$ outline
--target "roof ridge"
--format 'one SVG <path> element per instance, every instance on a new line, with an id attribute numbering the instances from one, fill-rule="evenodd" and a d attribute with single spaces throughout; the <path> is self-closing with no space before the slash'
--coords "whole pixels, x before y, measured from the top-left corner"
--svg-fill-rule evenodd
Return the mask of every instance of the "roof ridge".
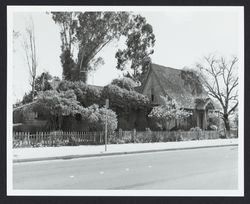
<path id="1" fill-rule="evenodd" d="M 184 69 L 179 69 L 171 67 L 166 67 L 168 66 L 161 65 L 154 63 L 151 64 L 154 65 L 158 67 L 164 68 L 171 69 L 179 71 L 183 70 Z M 153 65 L 152 67 L 154 67 Z"/>

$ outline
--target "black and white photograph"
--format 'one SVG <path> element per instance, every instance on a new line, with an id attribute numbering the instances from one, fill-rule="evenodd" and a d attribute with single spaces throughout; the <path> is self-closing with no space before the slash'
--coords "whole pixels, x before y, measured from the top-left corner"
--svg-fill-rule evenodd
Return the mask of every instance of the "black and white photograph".
<path id="1" fill-rule="evenodd" d="M 7 136 L 7 195 L 86 196 L 244 196 L 244 10 L 244 6 L 11 6 L 7 6 L 7 13 Z"/>

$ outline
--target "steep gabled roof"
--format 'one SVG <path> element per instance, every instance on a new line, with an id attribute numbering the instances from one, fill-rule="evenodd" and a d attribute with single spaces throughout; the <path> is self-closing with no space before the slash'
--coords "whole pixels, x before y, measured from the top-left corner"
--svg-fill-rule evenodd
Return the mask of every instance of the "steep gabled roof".
<path id="1" fill-rule="evenodd" d="M 141 88 L 142 88 L 142 92 L 145 84 L 149 75 L 153 74 L 155 75 L 160 86 L 166 94 L 167 95 L 178 103 L 180 107 L 189 109 L 193 109 L 196 107 L 195 100 L 197 98 L 209 98 L 207 93 L 204 89 L 197 76 L 193 73 L 192 72 L 178 69 L 176 69 L 155 64 L 152 64 L 150 69 L 149 69 L 143 84 Z"/>

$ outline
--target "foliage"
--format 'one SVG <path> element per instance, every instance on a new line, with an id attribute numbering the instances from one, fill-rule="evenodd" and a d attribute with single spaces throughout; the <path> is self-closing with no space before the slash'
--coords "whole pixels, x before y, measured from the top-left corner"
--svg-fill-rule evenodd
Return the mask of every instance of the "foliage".
<path id="1" fill-rule="evenodd" d="M 130 78 L 124 77 L 120 79 L 115 79 L 110 83 L 117 86 L 123 89 L 125 89 L 129 91 L 134 91 L 134 87 L 138 86 L 137 85 L 135 81 Z"/>
<path id="2" fill-rule="evenodd" d="M 199 79 L 199 78 L 196 71 L 194 70 L 185 68 L 184 70 L 181 70 L 181 78 L 183 79 L 184 83 L 185 86 L 189 86 L 193 91 L 192 92 L 193 95 L 198 95 L 202 94 L 203 90 L 203 86 L 200 80 Z"/>
<path id="3" fill-rule="evenodd" d="M 66 75 L 65 79 L 70 80 L 69 76 L 74 64 L 73 59 L 72 44 L 74 44 L 77 48 L 78 53 L 76 57 L 76 66 L 75 73 L 70 75 L 72 80 L 83 80 L 83 82 L 87 82 L 87 76 L 88 72 L 97 68 L 99 64 L 103 64 L 104 62 L 102 58 L 97 54 L 113 40 L 119 40 L 121 36 L 125 36 L 127 39 L 126 43 L 127 48 L 123 50 L 119 50 L 116 55 L 117 61 L 117 69 L 124 69 L 126 62 L 130 60 L 132 64 L 131 68 L 134 69 L 137 77 L 141 71 L 151 62 L 149 57 L 153 52 L 152 47 L 154 46 L 155 38 L 153 31 L 152 26 L 147 23 L 145 18 L 139 15 L 133 15 L 128 12 L 52 12 L 52 18 L 61 28 L 62 52 L 61 58 Z M 64 51 L 66 50 L 70 51 L 67 53 Z M 67 60 L 62 58 L 67 57 Z"/>
<path id="4" fill-rule="evenodd" d="M 197 67 L 199 71 L 199 76 L 204 85 L 207 90 L 209 95 L 219 102 L 222 108 L 221 115 L 225 125 L 226 130 L 230 130 L 229 116 L 234 112 L 238 105 L 238 76 L 237 69 L 238 69 L 237 65 L 238 59 L 237 57 L 233 57 L 229 60 L 224 59 L 226 58 L 213 56 L 209 56 L 204 58 L 204 62 L 198 63 Z"/>
<path id="5" fill-rule="evenodd" d="M 202 139 L 202 129 L 199 127 L 194 127 L 189 130 L 195 134 L 195 139 L 199 140 Z"/>
<path id="6" fill-rule="evenodd" d="M 22 100 L 22 104 L 24 104 L 32 102 L 33 98 L 32 95 L 32 91 L 28 92 L 30 93 L 25 93 Z"/>
<path id="7" fill-rule="evenodd" d="M 77 101 L 78 101 L 85 107 L 89 106 L 95 103 L 97 104 L 101 104 L 101 89 L 99 89 L 94 86 L 90 86 L 86 84 L 81 81 L 77 81 L 73 82 L 72 81 L 62 80 L 59 84 L 57 90 L 60 91 L 73 90 L 77 97 Z"/>
<path id="8" fill-rule="evenodd" d="M 85 107 L 87 107 L 93 104 L 104 105 L 105 99 L 109 98 L 111 107 L 129 107 L 134 108 L 147 106 L 149 105 L 149 101 L 147 97 L 133 90 L 127 90 L 132 88 L 133 84 L 134 85 L 130 79 L 120 80 L 119 79 L 112 82 L 112 83 L 102 88 L 98 88 L 94 86 L 88 85 L 80 81 L 75 81 L 75 82 L 63 80 L 59 83 L 57 90 L 60 91 L 73 90 L 76 96 L 78 101 Z M 118 84 L 125 88 L 120 88 L 120 87 L 113 84 Z"/>
<path id="9" fill-rule="evenodd" d="M 53 88 L 50 83 L 52 78 L 52 76 L 47 72 L 43 72 L 43 73 L 35 78 L 34 83 L 34 90 L 29 92 L 30 93 L 25 93 L 25 95 L 23 97 L 22 101 L 20 105 L 22 104 L 26 104 L 32 102 L 33 100 L 37 95 L 39 91 L 43 91 L 50 90 Z"/>
<path id="10" fill-rule="evenodd" d="M 76 37 L 77 17 L 79 13 L 77 12 L 51 12 L 53 21 L 60 26 L 60 32 L 62 45 L 61 46 L 62 53 L 61 53 L 60 57 L 63 70 L 63 75 L 65 80 L 72 80 L 74 77 L 74 69 L 76 65 L 76 64 L 73 58 L 73 48 L 76 43 L 77 39 Z"/>
<path id="11" fill-rule="evenodd" d="M 162 98 L 164 101 L 164 105 L 162 105 L 154 107 L 148 116 L 155 119 L 162 124 L 162 126 L 167 128 L 167 129 L 171 128 L 169 126 L 172 121 L 181 120 L 182 120 L 192 115 L 192 113 L 183 109 L 180 108 L 177 103 L 173 100 L 169 100 L 168 97 L 162 97 Z"/>
<path id="12" fill-rule="evenodd" d="M 81 72 L 82 70 L 89 71 L 97 68 L 92 65 L 97 65 L 104 62 L 101 57 L 96 57 L 99 52 L 114 39 L 119 39 L 120 36 L 125 33 L 127 29 L 126 25 L 128 22 L 129 13 L 125 12 L 85 12 L 79 14 L 78 19 L 79 25 L 77 28 L 77 38 L 79 42 L 78 64 L 78 68 Z"/>
<path id="13" fill-rule="evenodd" d="M 117 128 L 117 122 L 116 113 L 113 111 L 109 109 L 104 108 L 103 106 L 101 109 L 98 105 L 94 104 L 86 108 L 84 108 L 81 110 L 82 120 L 86 121 L 88 124 L 90 128 L 90 131 L 103 131 L 105 127 L 105 126 L 106 116 L 107 118 L 107 122 L 108 132 L 111 133 Z"/>
<path id="14" fill-rule="evenodd" d="M 77 12 L 51 12 L 52 16 L 52 20 L 53 19 L 55 23 L 59 25 L 61 29 L 60 33 L 61 37 L 62 44 L 61 48 L 63 52 L 64 51 L 68 50 L 71 55 L 72 53 L 73 45 L 76 41 L 77 40 L 76 35 L 77 20 L 76 18 L 79 13 Z"/>
<path id="15" fill-rule="evenodd" d="M 70 90 L 63 92 L 58 92 L 54 90 L 48 90 L 50 91 L 39 92 L 36 102 L 32 105 L 35 112 L 42 113 L 47 116 L 50 122 L 50 128 L 53 130 L 61 129 L 62 119 L 63 116 L 74 115 L 82 110 L 82 107 L 78 104 L 80 103 L 76 100 L 76 96 L 72 90 Z"/>
<path id="16" fill-rule="evenodd" d="M 28 115 L 31 110 L 32 109 L 28 106 L 20 108 L 19 108 L 14 111 L 13 112 L 13 123 L 23 123 L 24 121 L 24 120 L 28 119 L 29 116 Z"/>
<path id="17" fill-rule="evenodd" d="M 130 67 L 133 71 L 132 76 L 134 80 L 139 81 L 141 80 L 141 76 L 146 73 L 150 66 L 151 62 L 150 56 L 154 51 L 152 48 L 155 42 L 155 36 L 153 33 L 153 29 L 151 25 L 147 23 L 145 17 L 138 15 L 133 15 L 133 16 L 130 22 L 130 28 L 127 34 L 126 33 L 127 38 L 126 43 L 127 47 L 123 50 L 119 49 L 115 56 L 117 59 L 117 69 L 124 70 L 128 61 L 132 62 Z"/>
<path id="18" fill-rule="evenodd" d="M 35 92 L 35 81 L 38 63 L 37 61 L 36 48 L 35 32 L 33 20 L 31 17 L 30 20 L 27 25 L 25 34 L 23 36 L 23 46 L 27 63 L 29 69 L 30 79 L 30 84 L 32 88 L 31 93 L 32 101 L 34 100 Z"/>
<path id="19" fill-rule="evenodd" d="M 118 87 L 118 86 L 111 84 L 101 88 L 95 86 L 87 85 L 81 81 L 74 81 L 60 80 L 55 88 L 52 84 L 53 90 L 39 92 L 34 107 L 34 111 L 45 114 L 50 124 L 50 129 L 56 130 L 60 129 L 62 122 L 62 116 L 73 116 L 81 114 L 81 118 L 79 120 L 84 120 L 89 126 L 91 130 L 103 129 L 103 119 L 101 116 L 106 110 L 98 107 L 104 106 L 105 99 L 110 99 L 110 107 L 114 112 L 107 112 L 111 115 L 109 129 L 114 130 L 117 125 L 117 121 L 111 114 L 116 112 L 119 116 L 131 113 L 128 111 L 146 108 L 150 107 L 149 101 L 147 97 L 133 90 L 126 90 L 128 89 L 132 89 L 133 81 L 127 79 L 114 82 L 121 83 L 121 86 L 126 87 L 127 89 Z"/>
<path id="20" fill-rule="evenodd" d="M 72 55 L 69 50 L 64 50 L 60 56 L 62 66 L 63 70 L 63 75 L 65 80 L 72 80 L 76 77 L 73 75 L 77 73 L 74 73 L 74 68 L 76 67 L 76 63 L 74 61 L 72 57 Z"/>
<path id="21" fill-rule="evenodd" d="M 35 82 L 35 91 L 36 93 L 40 91 L 42 91 L 51 90 L 52 88 L 50 82 L 52 80 L 52 76 L 47 72 L 43 72 L 41 75 L 36 77 Z"/>
<path id="22" fill-rule="evenodd" d="M 123 89 L 115 85 L 111 84 L 109 85 L 108 85 L 103 88 L 102 95 L 103 98 L 107 98 L 110 100 L 110 104 L 113 106 L 122 107 L 133 108 L 135 109 L 139 107 L 145 107 L 149 106 L 149 99 L 145 96 L 135 91 L 128 91 L 127 89 Z"/>
<path id="23" fill-rule="evenodd" d="M 237 129 L 239 124 L 239 119 L 238 110 L 234 115 L 234 120 L 233 118 L 234 125 Z"/>
<path id="24" fill-rule="evenodd" d="M 218 114 L 214 113 L 208 113 L 208 128 L 212 128 L 212 126 L 217 126 L 215 127 L 219 128 L 220 122 L 220 117 L 219 119 Z"/>
<path id="25" fill-rule="evenodd" d="M 199 127 L 193 127 L 189 130 L 192 132 L 202 132 L 202 129 Z"/>

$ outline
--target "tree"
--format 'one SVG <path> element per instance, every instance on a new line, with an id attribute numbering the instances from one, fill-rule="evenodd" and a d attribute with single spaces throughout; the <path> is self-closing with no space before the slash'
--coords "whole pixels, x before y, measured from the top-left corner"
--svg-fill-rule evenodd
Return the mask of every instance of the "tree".
<path id="1" fill-rule="evenodd" d="M 81 112 L 82 120 L 87 123 L 90 129 L 90 131 L 104 131 L 106 118 L 107 116 L 107 122 L 108 132 L 112 134 L 117 127 L 117 116 L 115 112 L 109 109 L 107 109 L 103 107 L 100 107 L 96 104 L 94 104 L 86 108 L 83 108 Z"/>
<path id="2" fill-rule="evenodd" d="M 62 44 L 61 47 L 62 52 L 60 57 L 63 69 L 63 75 L 65 80 L 71 80 L 73 76 L 72 75 L 73 69 L 75 68 L 76 64 L 74 60 L 73 59 L 73 50 L 75 43 L 77 39 L 76 37 L 77 17 L 79 13 L 77 12 L 51 12 L 53 21 L 60 26 L 60 32 Z"/>
<path id="3" fill-rule="evenodd" d="M 28 25 L 26 29 L 26 34 L 24 37 L 23 41 L 23 45 L 25 53 L 27 64 L 29 69 L 30 77 L 30 83 L 32 88 L 31 93 L 32 101 L 34 100 L 35 92 L 35 81 L 37 69 L 38 62 L 37 64 L 36 47 L 35 36 L 33 19 L 31 17 Z"/>
<path id="4" fill-rule="evenodd" d="M 222 112 L 221 110 L 220 113 L 224 122 L 226 130 L 229 131 L 230 127 L 229 117 L 234 111 L 238 105 L 238 74 L 237 72 L 238 68 L 237 66 L 238 58 L 233 56 L 230 60 L 226 60 L 223 56 L 219 58 L 211 55 L 212 56 L 204 57 L 204 63 L 197 63 L 197 67 L 199 70 L 198 74 L 206 89 L 209 95 L 219 102 L 222 108 Z"/>
<path id="5" fill-rule="evenodd" d="M 22 101 L 20 105 L 32 102 L 33 100 L 32 95 L 32 91 L 28 92 L 30 93 L 25 93 L 23 97 Z"/>
<path id="6" fill-rule="evenodd" d="M 136 69 L 135 73 L 138 78 L 138 67 L 141 66 L 145 67 L 144 64 L 149 61 L 149 55 L 152 54 L 152 50 L 148 51 L 149 47 L 154 45 L 154 37 L 152 27 L 148 24 L 147 24 L 145 19 L 139 15 L 132 15 L 128 12 L 56 12 L 52 12 L 52 17 L 55 22 L 61 26 L 61 31 L 62 47 L 69 47 L 67 42 L 75 42 L 78 49 L 77 60 L 73 64 L 73 55 L 72 51 L 66 52 L 64 48 L 61 58 L 64 68 L 64 74 L 66 79 L 87 81 L 87 76 L 89 71 L 96 69 L 99 65 L 104 63 L 103 59 L 98 55 L 102 49 L 114 40 L 119 40 L 122 35 L 128 38 L 127 43 L 126 42 L 128 48 L 122 51 L 120 50 L 116 56 L 117 60 L 118 68 L 122 70 L 125 68 L 125 64 L 128 60 L 132 60 L 132 69 Z M 138 54 L 132 53 L 136 51 Z"/>
<path id="7" fill-rule="evenodd" d="M 22 103 L 23 104 L 29 103 L 33 101 L 34 97 L 36 97 L 38 93 L 38 92 L 42 91 L 51 90 L 53 88 L 50 83 L 52 78 L 52 76 L 47 72 L 43 72 L 43 73 L 35 78 L 34 86 L 34 90 L 27 93 L 23 96 Z"/>
<path id="8" fill-rule="evenodd" d="M 211 112 L 212 113 L 208 113 L 208 120 L 207 118 L 208 125 L 208 129 L 214 129 L 212 128 L 216 129 L 219 129 L 220 127 L 220 122 L 221 118 L 219 118 L 217 113 Z"/>
<path id="9" fill-rule="evenodd" d="M 110 104 L 111 108 L 115 108 L 119 107 L 120 108 L 124 111 L 133 109 L 134 110 L 141 108 L 149 107 L 150 105 L 149 103 L 149 99 L 144 95 L 132 90 L 129 91 L 129 90 L 122 88 L 119 87 L 119 86 L 111 84 L 110 84 L 106 86 L 105 86 L 102 91 L 102 97 L 104 101 L 107 97 L 110 101 Z"/>
<path id="10" fill-rule="evenodd" d="M 87 107 L 93 104 L 96 104 L 101 105 L 101 94 L 102 90 L 97 88 L 94 86 L 90 86 L 86 84 L 81 81 L 73 81 L 75 82 L 63 80 L 59 83 L 57 90 L 60 91 L 74 90 L 75 95 L 76 93 L 77 99 L 81 104 L 82 106 Z"/>
<path id="11" fill-rule="evenodd" d="M 13 52 L 16 52 L 15 44 L 16 38 L 17 40 L 20 36 L 20 32 L 13 30 Z"/>
<path id="12" fill-rule="evenodd" d="M 76 66 L 76 64 L 74 60 L 73 61 L 73 57 L 69 50 L 63 50 L 61 55 L 60 56 L 61 61 L 63 70 L 63 78 L 66 80 L 73 80 L 75 78 L 74 75 L 74 69 Z"/>
<path id="13" fill-rule="evenodd" d="M 111 41 L 115 39 L 119 39 L 121 35 L 126 33 L 127 29 L 127 25 L 129 20 L 129 13 L 125 12 L 83 12 L 85 13 L 80 13 L 78 17 L 79 21 L 79 26 L 77 29 L 77 37 L 79 41 L 78 65 L 78 69 L 82 80 L 85 81 L 87 80 L 87 72 L 92 70 L 96 68 L 100 63 L 103 63 L 103 59 L 100 57 L 96 57 L 104 47 L 108 45 Z"/>
<path id="14" fill-rule="evenodd" d="M 168 131 L 170 128 L 171 121 L 172 122 L 178 120 L 182 120 L 192 115 L 192 113 L 181 108 L 178 105 L 174 100 L 169 100 L 168 97 L 163 97 L 161 96 L 164 102 L 164 104 L 159 106 L 154 107 L 148 116 L 151 118 L 155 119 L 156 121 L 160 123 L 163 128 L 165 127 Z"/>
<path id="15" fill-rule="evenodd" d="M 49 121 L 50 127 L 50 129 L 55 130 L 61 130 L 63 116 L 67 116 L 71 115 L 73 116 L 77 113 L 81 113 L 81 112 L 83 108 L 82 107 L 76 99 L 76 97 L 72 89 L 64 92 L 58 92 L 54 90 L 47 90 L 49 91 L 39 92 L 36 102 L 32 104 L 33 110 L 39 114 L 40 113 L 41 113 L 47 117 Z"/>
<path id="16" fill-rule="evenodd" d="M 114 79 L 111 83 L 111 84 L 118 86 L 123 89 L 125 89 L 129 91 L 134 91 L 134 89 L 137 85 L 135 81 L 134 82 L 131 78 L 125 77 L 124 77 L 120 79 Z"/>
<path id="17" fill-rule="evenodd" d="M 126 65 L 130 60 L 131 64 L 132 73 L 130 74 L 134 80 L 138 82 L 142 80 L 142 76 L 146 73 L 150 66 L 151 62 L 150 55 L 154 53 L 153 47 L 155 43 L 155 36 L 153 33 L 153 29 L 151 25 L 147 23 L 145 18 L 139 15 L 135 15 L 130 22 L 130 29 L 126 35 L 127 39 L 126 43 L 127 47 L 123 50 L 119 49 L 115 56 L 117 59 L 117 69 L 122 70 L 126 69 Z"/>
<path id="18" fill-rule="evenodd" d="M 52 80 L 52 76 L 48 73 L 50 72 L 43 72 L 42 74 L 36 77 L 35 82 L 35 90 L 36 92 L 50 90 L 52 89 L 50 82 Z"/>

